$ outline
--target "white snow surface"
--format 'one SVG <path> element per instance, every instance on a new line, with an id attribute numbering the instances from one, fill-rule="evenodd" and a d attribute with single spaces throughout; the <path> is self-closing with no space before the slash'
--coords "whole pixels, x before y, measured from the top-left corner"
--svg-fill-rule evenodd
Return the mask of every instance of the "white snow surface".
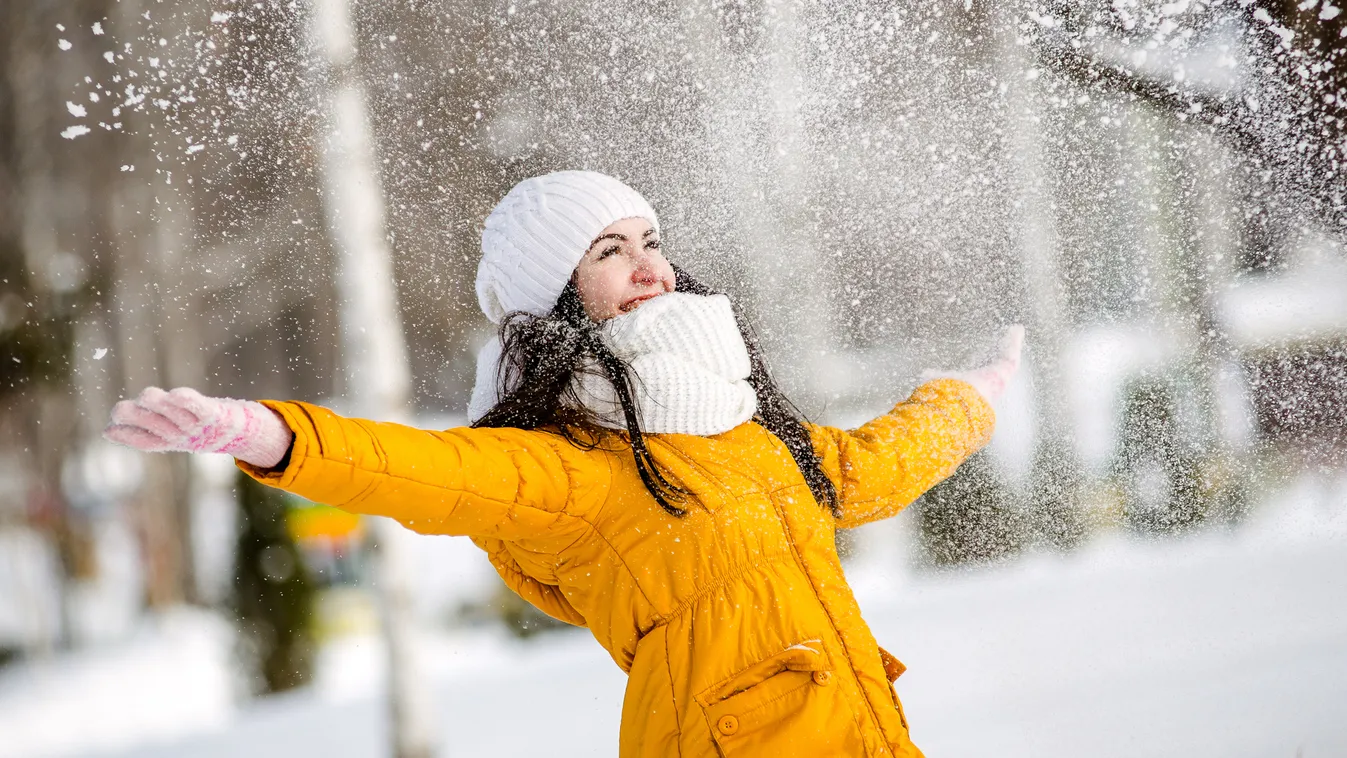
<path id="1" fill-rule="evenodd" d="M 1217 310 L 1232 340 L 1240 347 L 1260 347 L 1287 341 L 1335 340 L 1347 325 L 1347 263 L 1329 243 L 1320 240 L 1297 252 L 1299 258 L 1289 271 L 1256 277 L 1250 276 L 1233 284 L 1220 293 L 1217 300 Z"/>
<path id="2" fill-rule="evenodd" d="M 1111 535 L 1070 556 L 1034 555 L 1007 565 L 946 573 L 913 573 L 887 557 L 852 566 L 848 572 L 876 637 L 911 667 L 898 683 L 917 743 L 932 758 L 1170 756 L 1223 758 L 1347 756 L 1347 480 L 1309 477 L 1234 532 L 1213 531 L 1158 543 Z M 302 691 L 249 703 L 233 698 L 226 623 L 211 614 L 182 611 L 148 622 L 131 641 L 0 670 L 0 756 L 324 756 L 328 758 L 386 755 L 379 644 L 372 638 L 350 637 L 323 650 L 317 684 Z M 534 643 L 518 643 L 490 630 L 437 632 L 426 640 L 423 668 L 433 682 L 444 756 L 615 756 L 624 676 L 585 632 L 547 634 Z"/>

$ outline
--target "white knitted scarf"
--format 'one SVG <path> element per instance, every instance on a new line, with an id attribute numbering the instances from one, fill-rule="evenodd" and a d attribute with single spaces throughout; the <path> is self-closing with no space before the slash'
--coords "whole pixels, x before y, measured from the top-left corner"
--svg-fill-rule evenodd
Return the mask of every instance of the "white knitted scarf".
<path id="1" fill-rule="evenodd" d="M 722 295 L 704 296 L 673 292 L 648 300 L 634 311 L 605 321 L 599 328 L 605 344 L 632 368 L 634 397 L 643 432 L 712 435 L 726 432 L 751 419 L 757 408 L 757 395 L 747 380 L 752 366 L 728 298 Z M 625 416 L 613 385 L 596 364 L 591 371 L 577 372 L 572 384 L 578 397 L 604 427 L 626 430 Z M 486 413 L 499 397 L 494 386 L 501 349 L 498 344 L 485 347 L 479 355 L 478 377 L 468 415 L 475 419 Z"/>

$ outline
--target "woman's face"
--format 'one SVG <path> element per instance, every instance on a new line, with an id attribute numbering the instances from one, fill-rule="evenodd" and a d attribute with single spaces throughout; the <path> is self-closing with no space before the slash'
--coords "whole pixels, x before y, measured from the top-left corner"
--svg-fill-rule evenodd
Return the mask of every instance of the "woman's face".
<path id="1" fill-rule="evenodd" d="M 673 268 L 661 253 L 658 233 L 648 221 L 642 218 L 632 217 L 612 223 L 597 236 L 576 268 L 573 277 L 587 315 L 595 321 L 602 321 L 633 310 L 650 298 L 674 291 L 675 279 Z"/>

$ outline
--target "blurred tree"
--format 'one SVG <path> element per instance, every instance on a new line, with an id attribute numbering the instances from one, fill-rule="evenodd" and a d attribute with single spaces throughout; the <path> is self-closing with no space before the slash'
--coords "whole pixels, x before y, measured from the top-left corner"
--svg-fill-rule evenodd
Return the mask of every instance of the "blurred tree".
<path id="1" fill-rule="evenodd" d="M 0 431 L 0 455 L 19 460 L 14 469 L 27 475 L 18 487 L 26 501 L 17 504 L 20 517 L 47 536 L 57 556 L 60 622 L 48 639 L 63 647 L 71 642 L 67 588 L 71 580 L 87 576 L 95 569 L 89 523 L 73 510 L 60 482 L 64 464 L 78 441 L 78 415 L 68 399 L 72 392 L 72 370 L 75 323 L 95 302 L 96 289 L 80 256 L 61 250 L 58 243 L 59 210 L 52 205 L 58 180 L 51 142 L 56 135 L 51 107 L 34 101 L 50 74 L 52 49 L 36 30 L 46 27 L 47 9 L 23 3 L 0 6 Z M 0 502 L 0 522 L 14 515 Z"/>
<path id="2" fill-rule="evenodd" d="M 95 236 L 107 239 L 107 256 L 101 264 L 106 276 L 103 314 L 117 343 L 113 356 L 120 374 L 119 387 L 112 387 L 112 396 L 137 393 L 146 386 L 201 386 L 202 373 L 197 368 L 198 333 L 192 320 L 183 318 L 171 294 L 183 267 L 182 228 L 191 224 L 189 209 L 179 202 L 175 189 L 156 173 L 127 171 L 125 167 L 146 166 L 165 153 L 156 133 L 156 115 L 129 108 L 118 116 L 124 125 L 115 140 L 101 146 L 99 162 L 85 171 L 95 179 L 88 201 L 101 225 L 76 243 L 90 247 Z M 151 456 L 145 459 L 143 480 L 128 504 L 140 540 L 147 606 L 156 609 L 200 601 L 195 566 L 191 490 L 192 468 L 186 456 Z M 123 0 L 92 9 L 102 14 L 88 20 L 105 22 L 113 34 L 135 28 L 152 6 L 148 0 Z M 94 430 L 101 428 L 106 411 L 104 405 L 93 420 Z M 175 28 L 165 27 L 163 33 L 174 37 Z M 92 136 L 87 139 L 89 149 L 95 144 Z"/>
<path id="3" fill-rule="evenodd" d="M 237 478 L 240 512 L 232 606 L 240 631 L 240 652 L 261 693 L 277 693 L 307 684 L 313 677 L 313 616 L 314 588 L 305 568 L 301 554 L 287 526 L 286 494 L 258 483 L 240 472 Z"/>
<path id="4" fill-rule="evenodd" d="M 991 33 L 1000 77 L 1008 83 L 1004 119 L 1009 139 L 1007 159 L 1012 167 L 1012 186 L 1022 211 L 1016 215 L 1015 243 L 1024 283 L 1024 318 L 1032 341 L 1027 359 L 1033 366 L 1036 427 L 1025 516 L 1028 538 L 1062 549 L 1073 547 L 1082 537 L 1080 506 L 1081 468 L 1071 439 L 1071 428 L 1065 401 L 1066 378 L 1062 370 L 1062 352 L 1072 326 L 1068 309 L 1069 282 L 1064 274 L 1069 250 L 1063 243 L 1058 208 L 1060 192 L 1054 190 L 1049 141 L 1043 138 L 1042 118 L 1046 97 L 1036 78 L 1033 60 L 1020 42 L 1020 21 L 1024 8 L 1014 3 L 998 5 L 990 18 L 996 23 Z"/>
<path id="5" fill-rule="evenodd" d="M 918 510 L 921 524 L 920 541 L 925 554 L 935 565 L 947 565 L 997 559 L 1016 553 L 1022 548 L 1025 537 L 1025 524 L 1012 494 L 987 452 L 979 452 L 968 459 L 953 475 L 930 490 L 919 501 Z"/>
<path id="6" fill-rule="evenodd" d="M 1207 34 L 1233 19 L 1239 40 L 1232 50 L 1250 57 L 1235 62 L 1242 72 L 1235 85 L 1215 88 L 1198 77 L 1171 76 L 1168 69 L 1152 71 L 1123 58 L 1110 54 L 1107 45 L 1123 42 L 1123 51 L 1148 47 L 1150 28 L 1142 24 L 1133 36 L 1128 15 L 1101 9 L 1102 3 L 1054 2 L 1057 23 L 1030 35 L 1037 61 L 1047 69 L 1065 75 L 1097 93 L 1142 101 L 1177 121 L 1199 125 L 1231 146 L 1241 158 L 1240 170 L 1253 185 L 1246 221 L 1253 236 L 1267 236 L 1260 228 L 1271 217 L 1283 220 L 1314 220 L 1339 233 L 1347 229 L 1344 200 L 1347 196 L 1347 172 L 1343 171 L 1347 130 L 1347 40 L 1343 33 L 1345 18 L 1326 0 L 1282 0 L 1270 3 L 1211 4 L 1186 22 Z"/>
<path id="7" fill-rule="evenodd" d="M 1084 467 L 1073 442 L 1064 437 L 1051 437 L 1040 440 L 1035 447 L 1029 476 L 1029 493 L 1024 514 L 1028 533 L 1027 538 L 1060 550 L 1072 549 L 1086 538 L 1086 522 L 1082 508 L 1081 497 L 1086 477 Z"/>
<path id="8" fill-rule="evenodd" d="M 318 54 L 319 98 L 327 122 L 318 140 L 317 176 L 322 192 L 326 227 L 337 253 L 336 287 L 339 300 L 346 401 L 356 415 L 377 420 L 407 422 L 411 397 L 411 373 L 399 306 L 391 247 L 388 242 L 384 196 L 381 187 L 366 91 L 356 47 L 357 40 L 351 0 L 312 0 L 308 12 L 309 37 Z M 404 528 L 389 519 L 374 519 L 378 594 L 388 655 L 388 693 L 394 758 L 429 758 L 435 752 L 433 719 L 428 690 L 417 663 L 410 569 L 405 552 Z"/>
<path id="9" fill-rule="evenodd" d="M 1113 466 L 1113 476 L 1120 482 L 1124 500 L 1123 513 L 1125 523 L 1134 530 L 1150 533 L 1170 533 L 1184 531 L 1202 522 L 1206 516 L 1211 493 L 1204 477 L 1205 458 L 1199 448 L 1183 438 L 1180 432 L 1178 403 L 1172 383 L 1156 376 L 1144 376 L 1131 379 L 1124 388 L 1118 447 Z"/>

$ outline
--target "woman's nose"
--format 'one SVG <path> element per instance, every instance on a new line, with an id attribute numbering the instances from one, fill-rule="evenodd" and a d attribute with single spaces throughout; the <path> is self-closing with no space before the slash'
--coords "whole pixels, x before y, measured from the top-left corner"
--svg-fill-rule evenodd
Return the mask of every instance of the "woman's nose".
<path id="1" fill-rule="evenodd" d="M 657 280 L 658 276 L 655 268 L 652 253 L 643 249 L 639 249 L 632 255 L 633 265 L 632 281 L 645 284 Z"/>

